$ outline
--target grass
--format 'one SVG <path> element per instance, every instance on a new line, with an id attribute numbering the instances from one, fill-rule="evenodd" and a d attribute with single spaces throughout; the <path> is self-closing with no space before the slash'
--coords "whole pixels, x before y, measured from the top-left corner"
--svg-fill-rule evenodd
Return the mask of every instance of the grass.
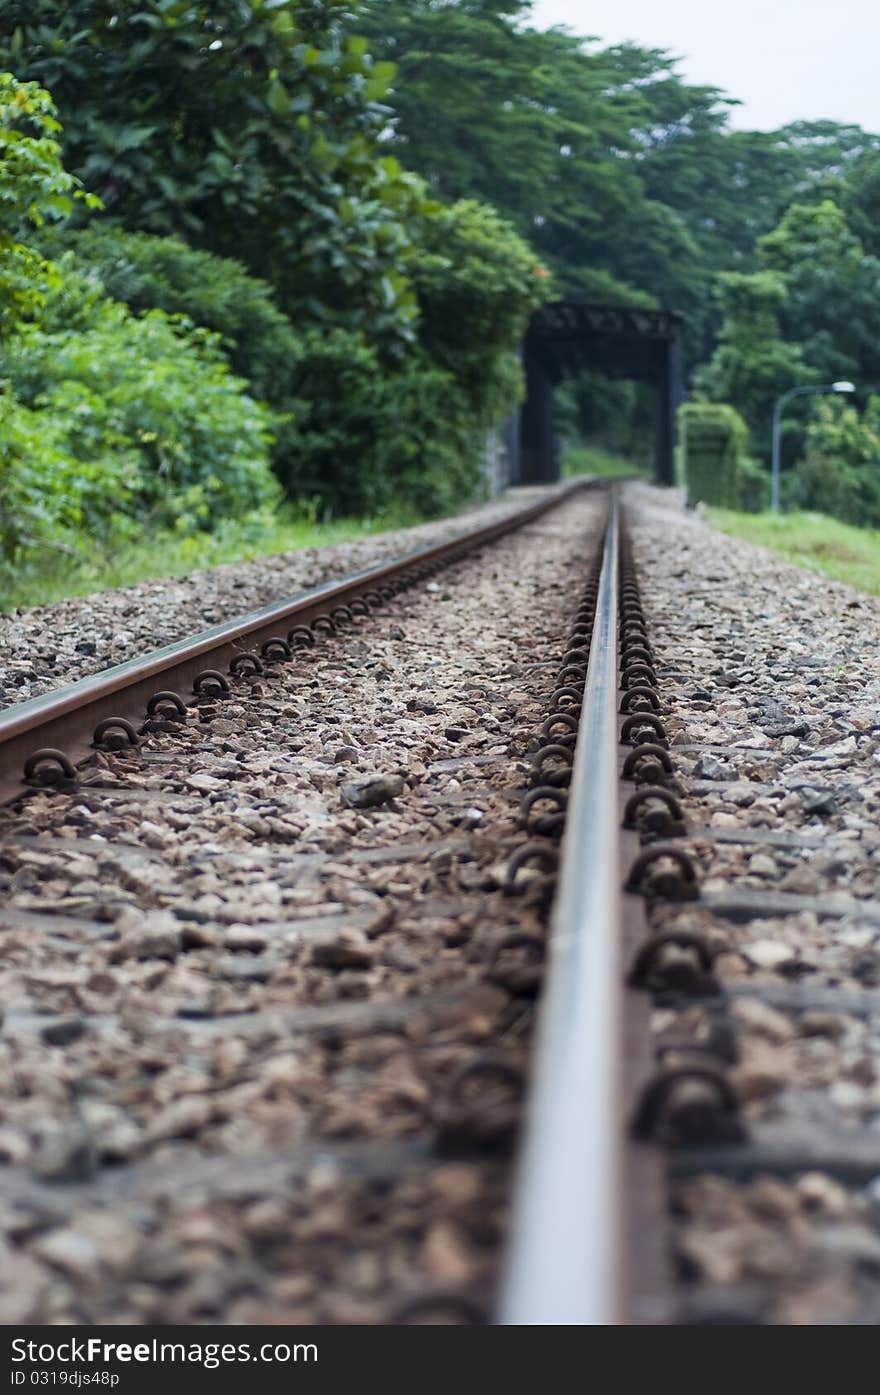
<path id="1" fill-rule="evenodd" d="M 631 477 L 649 473 L 646 468 L 600 448 L 578 445 L 565 446 L 562 455 L 562 473 L 564 477 L 590 475 L 611 478 Z"/>
<path id="2" fill-rule="evenodd" d="M 135 541 L 121 544 L 94 539 L 91 552 L 74 555 L 45 548 L 34 550 L 15 564 L 0 565 L 0 614 L 22 607 L 36 606 L 156 579 L 177 576 L 226 563 L 234 563 L 315 546 L 325 546 L 423 522 L 424 518 L 408 511 L 393 510 L 367 519 L 345 518 L 322 524 L 290 507 L 277 515 L 253 516 L 240 521 L 227 520 L 212 534 L 147 533 Z M 587 474 L 608 477 L 632 476 L 640 471 L 632 463 L 598 448 L 573 446 L 563 452 L 563 475 Z"/>
<path id="3" fill-rule="evenodd" d="M 323 546 L 372 535 L 393 528 L 408 526 L 424 520 L 408 513 L 392 512 L 366 519 L 342 519 L 329 523 L 319 523 L 290 511 L 270 516 L 252 516 L 241 521 L 227 520 L 215 533 L 178 536 L 171 533 L 146 534 L 134 542 L 108 546 L 97 539 L 89 556 L 42 549 L 14 565 L 0 566 L 0 613 L 7 613 L 17 607 L 39 605 L 153 579 L 182 575 L 201 569 L 314 546 Z"/>
<path id="4" fill-rule="evenodd" d="M 706 512 L 710 522 L 723 532 L 769 548 L 791 563 L 875 595 L 880 595 L 880 532 L 846 524 L 826 515 L 808 512 L 795 512 L 777 515 L 767 512 L 752 514 L 710 507 Z"/>

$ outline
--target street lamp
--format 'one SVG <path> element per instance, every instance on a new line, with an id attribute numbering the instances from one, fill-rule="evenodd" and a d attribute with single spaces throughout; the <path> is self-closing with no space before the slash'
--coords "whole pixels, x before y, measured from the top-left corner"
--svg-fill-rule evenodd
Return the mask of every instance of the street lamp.
<path id="1" fill-rule="evenodd" d="M 778 513 L 780 506 L 780 469 L 782 412 L 789 400 L 798 395 L 808 393 L 853 393 L 856 385 L 847 381 L 839 381 L 829 385 L 795 387 L 789 390 L 778 399 L 774 408 L 772 442 L 772 462 L 771 505 L 772 511 Z"/>

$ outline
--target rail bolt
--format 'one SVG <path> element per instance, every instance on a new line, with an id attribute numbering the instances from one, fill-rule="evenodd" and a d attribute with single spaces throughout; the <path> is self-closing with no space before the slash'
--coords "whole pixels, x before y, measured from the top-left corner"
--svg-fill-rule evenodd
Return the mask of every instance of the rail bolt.
<path id="1" fill-rule="evenodd" d="M 741 1141 L 744 1135 L 738 1115 L 738 1100 L 729 1080 L 718 1070 L 710 1066 L 687 1065 L 680 1068 L 662 1071 L 648 1085 L 641 1099 L 632 1127 L 636 1137 L 650 1139 L 668 1145 L 695 1145 L 723 1142 Z"/>
<path id="2" fill-rule="evenodd" d="M 624 889 L 651 898 L 662 899 L 679 902 L 699 899 L 699 893 L 694 863 L 685 851 L 678 846 L 665 844 L 655 844 L 640 854 L 631 866 Z M 662 866 L 671 862 L 676 864 L 675 870 Z"/>
<path id="3" fill-rule="evenodd" d="M 230 674 L 248 677 L 255 675 L 262 674 L 264 670 L 263 664 L 257 655 L 249 652 L 240 652 L 235 655 L 230 662 L 229 668 Z"/>
<path id="4" fill-rule="evenodd" d="M 146 706 L 147 717 L 159 717 L 167 721 L 181 722 L 186 720 L 187 714 L 187 707 L 180 695 L 171 690 L 159 690 L 148 699 Z"/>
<path id="5" fill-rule="evenodd" d="M 290 643 L 281 636 L 272 636 L 263 641 L 261 648 L 261 656 L 269 663 L 282 662 L 291 657 L 292 651 Z"/>
<path id="6" fill-rule="evenodd" d="M 24 764 L 24 779 L 37 785 L 64 788 L 76 782 L 76 770 L 65 753 L 55 748 L 41 748 L 28 756 Z"/>
<path id="7" fill-rule="evenodd" d="M 641 710 L 648 704 L 656 713 L 662 709 L 659 695 L 655 689 L 641 684 L 637 684 L 625 691 L 621 700 L 620 713 L 629 713 L 634 710 L 634 704 L 637 700 Z"/>
<path id="8" fill-rule="evenodd" d="M 665 787 L 642 786 L 630 796 L 624 808 L 623 827 L 629 829 L 639 828 L 640 832 L 663 836 L 675 836 L 685 833 L 685 825 L 682 808 L 675 796 Z"/>
<path id="9" fill-rule="evenodd" d="M 718 986 L 712 974 L 712 953 L 701 936 L 685 931 L 672 931 L 652 938 L 639 950 L 627 980 L 632 986 L 655 992 L 669 990 L 686 994 L 700 994 L 718 991 Z"/>
<path id="10" fill-rule="evenodd" d="M 112 717 L 103 720 L 96 726 L 93 736 L 93 744 L 97 747 L 103 746 L 107 750 L 117 751 L 122 749 L 127 745 L 138 746 L 138 737 L 134 727 L 127 719 L 119 717 Z"/>
<path id="11" fill-rule="evenodd" d="M 193 691 L 198 697 L 208 701 L 219 700 L 229 695 L 231 690 L 228 678 L 218 670 L 208 669 L 198 673 L 193 682 Z"/>
<path id="12" fill-rule="evenodd" d="M 513 995 L 528 996 L 535 994 L 539 989 L 543 976 L 544 943 L 541 937 L 531 932 L 523 931 L 513 931 L 503 937 L 496 945 L 492 953 L 488 977 Z"/>
<path id="13" fill-rule="evenodd" d="M 673 765 L 667 749 L 655 743 L 642 743 L 629 752 L 624 761 L 622 769 L 622 778 L 631 779 L 638 783 L 655 785 L 667 783 L 673 772 Z"/>
<path id="14" fill-rule="evenodd" d="M 640 712 L 629 715 L 622 723 L 620 733 L 620 739 L 622 743 L 630 743 L 638 747 L 645 739 L 638 734 L 648 731 L 652 733 L 651 740 L 657 745 L 668 748 L 669 742 L 662 719 L 654 714 L 647 712 Z M 671 771 L 671 760 L 669 768 Z"/>

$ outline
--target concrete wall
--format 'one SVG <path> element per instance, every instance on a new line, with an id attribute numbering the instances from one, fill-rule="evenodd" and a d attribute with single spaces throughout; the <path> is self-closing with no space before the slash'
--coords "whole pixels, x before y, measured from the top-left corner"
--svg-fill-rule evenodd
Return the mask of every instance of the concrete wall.
<path id="1" fill-rule="evenodd" d="M 484 456 L 484 476 L 489 497 L 493 497 L 503 491 L 509 483 L 509 462 L 507 446 L 504 434 L 500 429 L 493 429 L 487 434 Z"/>

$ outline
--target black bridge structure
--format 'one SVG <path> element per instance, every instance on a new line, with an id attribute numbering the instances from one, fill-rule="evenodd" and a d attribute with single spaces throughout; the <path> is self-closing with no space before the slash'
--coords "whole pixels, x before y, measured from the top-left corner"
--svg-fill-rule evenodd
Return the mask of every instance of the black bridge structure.
<path id="1" fill-rule="evenodd" d="M 681 336 L 683 312 L 596 304 L 557 302 L 542 307 L 533 315 L 526 335 L 523 352 L 527 396 L 520 414 L 514 473 L 516 482 L 523 484 L 553 482 L 559 478 L 559 462 L 553 427 L 554 386 L 563 378 L 585 370 L 615 378 L 633 379 L 655 385 L 658 394 L 655 481 L 660 484 L 675 483 L 674 456 L 677 411 L 683 395 L 683 362 Z"/>

